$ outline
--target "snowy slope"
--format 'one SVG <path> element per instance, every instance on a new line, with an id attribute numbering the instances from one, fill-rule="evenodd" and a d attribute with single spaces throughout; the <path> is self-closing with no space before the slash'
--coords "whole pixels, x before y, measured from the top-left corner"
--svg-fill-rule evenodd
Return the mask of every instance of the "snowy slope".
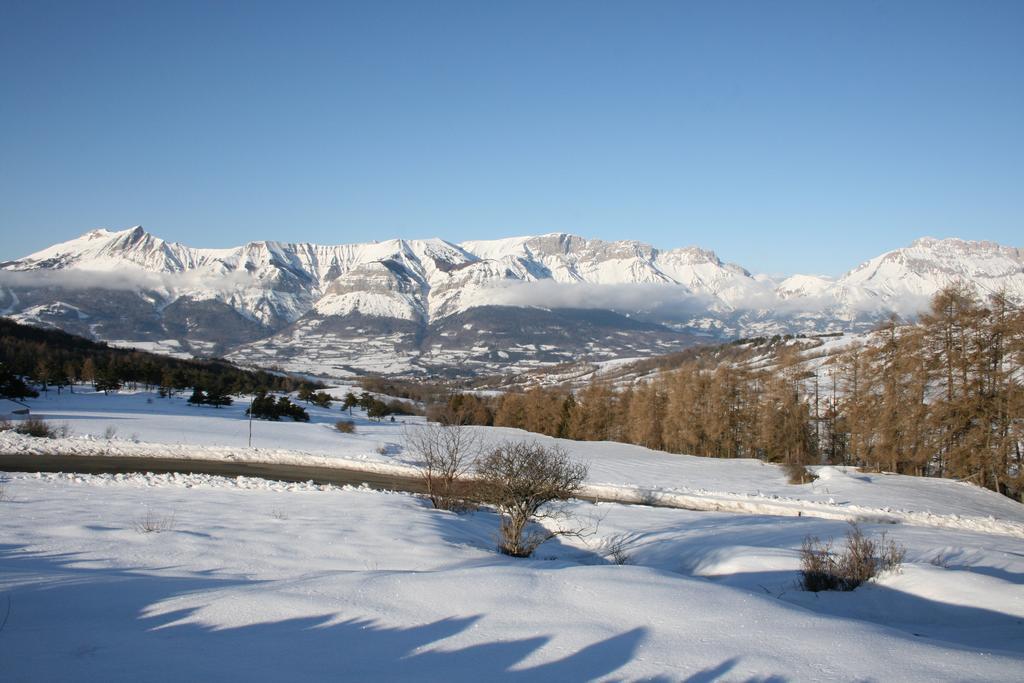
<path id="1" fill-rule="evenodd" d="M 420 497 L 358 489 L 190 474 L 138 475 L 14 474 L 0 475 L 0 607 L 5 680 L 172 681 L 205 679 L 284 680 L 798 680 L 1019 681 L 1024 657 L 1024 506 L 973 485 L 893 475 L 867 475 L 843 468 L 821 468 L 815 485 L 788 485 L 781 470 L 758 462 L 677 456 L 621 444 L 562 442 L 573 457 L 589 462 L 591 487 L 724 504 L 722 512 L 574 501 L 567 511 L 588 533 L 547 542 L 532 560 L 512 559 L 494 551 L 498 517 L 486 510 L 460 515 L 434 510 Z M 405 424 L 369 421 L 357 410 L 355 435 L 332 429 L 340 411 L 310 407 L 311 423 L 254 423 L 254 449 L 246 448 L 245 400 L 223 409 L 188 407 L 182 399 L 127 392 L 109 396 L 83 391 L 31 400 L 33 413 L 70 426 L 72 437 L 50 440 L 0 433 L 0 450 L 11 451 L 244 459 L 354 466 L 381 471 L 408 471 L 417 461 L 405 448 Z M 797 588 L 800 546 L 806 537 L 843 539 L 846 519 L 859 519 L 869 536 L 885 534 L 907 551 L 902 568 L 850 593 L 806 593 Z M 537 438 L 515 430 L 476 428 L 486 440 Z"/>
<path id="2" fill-rule="evenodd" d="M 1004 289 L 1011 297 L 1024 298 L 1024 250 L 1000 245 L 992 242 L 947 239 L 921 238 L 907 247 L 888 252 L 868 261 L 847 273 L 837 283 L 840 287 L 862 288 L 875 294 L 883 300 L 896 301 L 910 297 L 930 297 L 943 287 L 959 281 L 965 282 L 982 296 Z"/>
<path id="3" fill-rule="evenodd" d="M 1023 540 L 926 528 L 865 526 L 870 535 L 886 531 L 908 551 L 903 569 L 847 594 L 809 594 L 796 590 L 800 543 L 805 536 L 843 537 L 845 523 L 576 502 L 570 512 L 590 525 L 592 536 L 544 544 L 535 560 L 508 559 L 493 550 L 497 518 L 486 510 L 461 516 L 429 509 L 427 502 L 409 495 L 192 475 L 81 476 L 16 474 L 5 477 L 0 523 L 0 593 L 5 612 L 3 639 L 5 681 L 347 680 L 540 681 L 593 680 L 803 680 L 1017 681 L 1024 662 Z M 607 549 L 624 546 L 629 564 L 614 565 Z M 140 532 L 147 518 L 163 530 Z"/>

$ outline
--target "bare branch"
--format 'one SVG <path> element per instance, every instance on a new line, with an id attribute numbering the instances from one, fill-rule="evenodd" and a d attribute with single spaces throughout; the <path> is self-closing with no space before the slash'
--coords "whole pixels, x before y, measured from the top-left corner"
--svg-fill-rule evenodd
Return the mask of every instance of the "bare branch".
<path id="1" fill-rule="evenodd" d="M 559 515 L 559 511 L 551 507 L 552 503 L 566 500 L 578 493 L 587 474 L 587 468 L 584 464 L 573 462 L 564 450 L 558 447 L 549 448 L 537 443 L 504 442 L 479 459 L 476 469 L 480 499 L 496 507 L 502 516 L 499 547 L 502 552 L 516 557 L 529 557 L 538 546 L 556 536 L 567 535 L 583 535 L 583 529 L 558 528 L 554 530 L 529 528 L 530 522 Z"/>
<path id="2" fill-rule="evenodd" d="M 435 508 L 453 510 L 463 509 L 471 505 L 471 488 L 464 479 L 472 470 L 481 450 L 481 440 L 477 432 L 464 425 L 430 423 L 405 428 L 405 447 L 421 459 L 421 473 L 427 489 L 427 494 Z"/>

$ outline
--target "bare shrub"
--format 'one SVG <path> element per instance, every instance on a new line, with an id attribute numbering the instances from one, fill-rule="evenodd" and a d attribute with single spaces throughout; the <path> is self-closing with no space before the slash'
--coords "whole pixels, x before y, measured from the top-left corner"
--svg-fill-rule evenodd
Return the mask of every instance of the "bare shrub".
<path id="1" fill-rule="evenodd" d="M 356 430 L 354 421 L 350 420 L 340 420 L 335 423 L 335 428 L 340 432 L 346 434 L 353 434 Z"/>
<path id="2" fill-rule="evenodd" d="M 887 538 L 883 531 L 879 544 L 879 554 L 881 571 L 892 571 L 898 573 L 901 571 L 901 567 L 906 555 L 906 549 L 895 541 Z"/>
<path id="3" fill-rule="evenodd" d="M 616 565 L 625 565 L 632 563 L 632 557 L 631 552 L 636 543 L 636 534 L 626 533 L 625 532 L 612 535 L 602 540 L 598 548 L 598 552 L 606 559 Z"/>
<path id="4" fill-rule="evenodd" d="M 564 518 L 563 510 L 550 505 L 557 501 L 564 501 L 578 493 L 587 474 L 587 465 L 571 461 L 564 450 L 558 447 L 549 447 L 533 442 L 504 442 L 479 459 L 477 464 L 478 492 L 481 500 L 495 506 L 502 518 L 500 528 L 499 551 L 517 557 L 529 557 L 539 545 L 556 536 L 569 534 L 580 535 L 580 529 L 549 529 L 535 525 L 531 528 L 531 522 L 558 517 Z"/>
<path id="5" fill-rule="evenodd" d="M 55 427 L 50 428 L 55 438 L 67 438 L 74 432 L 68 422 L 63 422 Z"/>
<path id="6" fill-rule="evenodd" d="M 457 424 L 442 424 L 430 423 L 405 429 L 406 448 L 422 461 L 421 475 L 426 486 L 428 496 L 435 509 L 460 510 L 472 506 L 471 485 L 463 479 L 469 473 L 480 454 L 481 444 L 478 434 L 467 427 Z"/>
<path id="7" fill-rule="evenodd" d="M 796 485 L 810 483 L 818 479 L 818 476 L 811 471 L 806 466 L 796 463 L 786 463 L 781 465 L 787 476 L 789 484 Z"/>
<path id="8" fill-rule="evenodd" d="M 890 539 L 883 533 L 878 541 L 866 536 L 857 523 L 851 523 L 851 529 L 847 534 L 845 550 L 838 553 L 833 551 L 832 540 L 823 543 L 816 537 L 808 537 L 804 539 L 801 550 L 801 563 L 802 567 L 801 588 L 815 592 L 827 590 L 851 591 L 886 571 L 898 571 L 905 555 L 905 549 Z"/>
<path id="9" fill-rule="evenodd" d="M 117 427 L 113 425 L 107 425 L 103 433 L 103 438 L 106 440 L 110 440 L 114 439 L 117 434 Z"/>
<path id="10" fill-rule="evenodd" d="M 46 421 L 40 418 L 30 417 L 16 424 L 14 429 L 17 433 L 39 438 L 55 438 L 56 435 L 54 431 Z"/>
<path id="11" fill-rule="evenodd" d="M 149 508 L 146 513 L 147 514 L 133 521 L 133 529 L 139 533 L 160 533 L 173 530 L 175 526 L 175 515 L 173 512 L 168 515 L 159 515 Z"/>
<path id="12" fill-rule="evenodd" d="M 832 552 L 832 540 L 822 543 L 817 537 L 809 536 L 804 539 L 801 548 L 801 585 L 804 590 L 815 592 L 826 590 L 837 590 L 841 587 L 838 575 L 837 559 Z"/>
<path id="13" fill-rule="evenodd" d="M 0 418 L 0 432 L 9 431 L 13 429 L 14 425 L 10 421 L 5 418 Z"/>

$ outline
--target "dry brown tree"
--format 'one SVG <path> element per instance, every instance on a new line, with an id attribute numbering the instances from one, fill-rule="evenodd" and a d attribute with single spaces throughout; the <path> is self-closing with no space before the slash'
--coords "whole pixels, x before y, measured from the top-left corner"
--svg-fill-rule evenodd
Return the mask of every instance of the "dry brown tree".
<path id="1" fill-rule="evenodd" d="M 471 505 L 471 487 L 466 478 L 480 454 L 481 444 L 479 433 L 471 427 L 456 423 L 445 424 L 427 423 L 407 428 L 405 434 L 406 448 L 421 459 L 421 472 L 428 496 L 435 508 L 449 510 L 459 510 Z"/>
<path id="2" fill-rule="evenodd" d="M 501 516 L 499 548 L 503 553 L 517 557 L 528 557 L 544 542 L 556 536 L 582 533 L 577 529 L 549 529 L 533 523 L 546 518 L 563 517 L 562 511 L 551 504 L 571 498 L 578 493 L 587 474 L 586 464 L 572 462 L 564 450 L 558 447 L 548 447 L 535 442 L 504 442 L 491 450 L 479 459 L 476 469 L 478 493 L 482 501 L 495 506 Z"/>

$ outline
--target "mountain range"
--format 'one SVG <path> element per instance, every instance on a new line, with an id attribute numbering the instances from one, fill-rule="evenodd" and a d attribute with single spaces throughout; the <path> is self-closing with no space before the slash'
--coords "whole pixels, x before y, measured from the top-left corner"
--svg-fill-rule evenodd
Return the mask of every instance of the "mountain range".
<path id="1" fill-rule="evenodd" d="M 982 297 L 1000 289 L 1024 301 L 1024 250 L 988 242 L 925 238 L 867 261 L 837 279 L 809 274 L 775 279 L 720 260 L 713 251 L 692 247 L 664 250 L 636 241 L 601 241 L 563 233 L 454 243 L 439 239 L 379 241 L 331 246 L 263 241 L 225 249 L 195 248 L 162 239 L 138 227 L 120 231 L 96 230 L 17 260 L 0 263 L 0 315 L 117 344 L 184 355 L 220 355 L 241 363 L 335 377 L 364 373 L 459 375 L 521 370 L 581 359 L 635 358 L 679 350 L 698 342 L 777 333 L 818 333 L 865 330 L 894 313 L 909 318 L 921 310 L 935 292 L 954 281 L 964 282 Z"/>

